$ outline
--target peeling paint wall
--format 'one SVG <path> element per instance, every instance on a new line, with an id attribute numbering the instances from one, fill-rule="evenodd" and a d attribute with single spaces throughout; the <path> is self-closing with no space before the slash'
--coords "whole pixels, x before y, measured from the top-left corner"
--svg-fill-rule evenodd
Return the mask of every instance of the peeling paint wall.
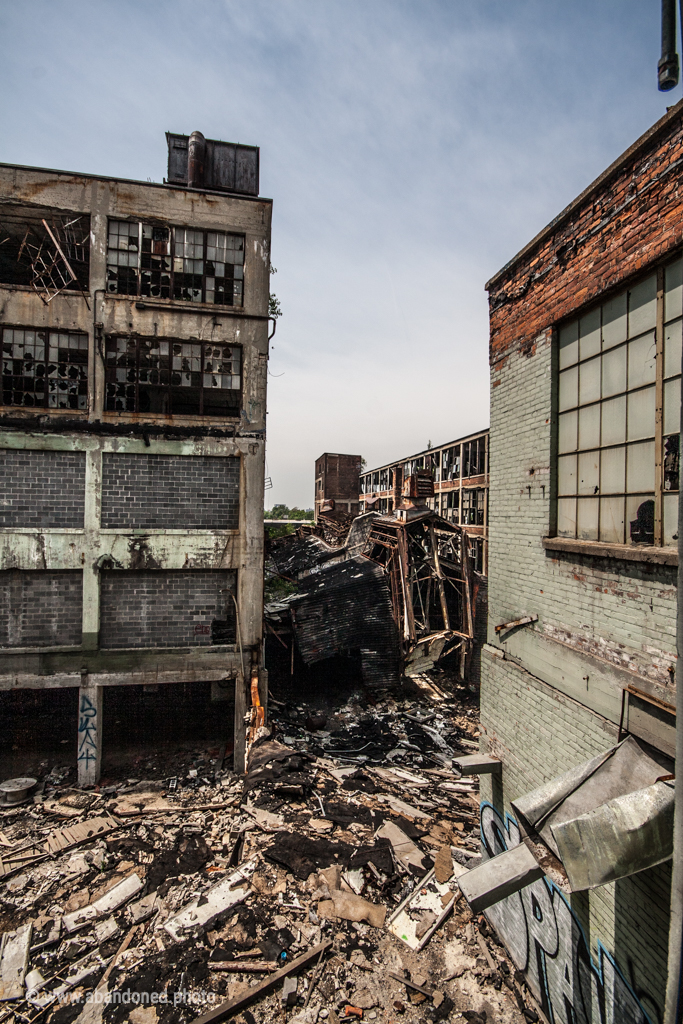
<path id="1" fill-rule="evenodd" d="M 69 580 L 79 595 L 71 604 L 69 627 L 48 627 L 39 641 L 28 627 L 0 640 L 0 688 L 80 685 L 80 673 L 87 671 L 91 685 L 235 678 L 242 668 L 235 629 L 235 599 L 238 607 L 242 648 L 260 650 L 262 635 L 263 500 L 271 201 L 175 187 L 0 165 L 0 232 L 3 209 L 22 212 L 30 219 L 76 213 L 90 219 L 89 286 L 84 295 L 69 289 L 45 300 L 29 285 L 0 284 L 0 330 L 27 329 L 51 344 L 68 346 L 69 337 L 87 338 L 87 353 L 83 353 L 87 391 L 85 407 L 49 408 L 12 404 L 0 405 L 0 600 L 13 605 L 17 579 L 24 580 L 22 593 L 50 575 Z M 147 221 L 202 231 L 233 232 L 245 238 L 243 304 L 233 307 L 112 293 L 107 290 L 108 221 Z M 106 411 L 106 339 L 110 337 L 175 339 L 184 343 L 240 346 L 240 403 L 235 415 L 208 416 Z M 102 639 L 116 635 L 116 647 L 125 647 L 125 618 L 109 597 L 118 587 L 129 588 L 143 573 L 151 618 L 155 585 L 176 602 L 188 600 L 187 629 L 171 624 L 162 637 L 138 628 L 145 601 L 130 604 L 131 652 L 103 650 Z M 207 578 L 224 603 L 200 598 L 199 578 Z M 16 637 L 30 637 L 18 653 Z"/>

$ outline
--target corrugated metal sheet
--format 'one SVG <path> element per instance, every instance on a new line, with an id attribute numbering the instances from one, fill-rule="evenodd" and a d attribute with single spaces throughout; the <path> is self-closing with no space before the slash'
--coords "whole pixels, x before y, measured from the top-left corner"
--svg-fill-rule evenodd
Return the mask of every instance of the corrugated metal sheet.
<path id="1" fill-rule="evenodd" d="M 379 686 L 396 684 L 398 677 L 398 637 L 393 617 L 388 581 L 383 569 L 365 558 L 357 557 L 325 567 L 301 581 L 303 595 L 291 601 L 292 620 L 298 646 L 305 663 L 310 664 L 341 654 L 361 650 L 365 684 Z"/>

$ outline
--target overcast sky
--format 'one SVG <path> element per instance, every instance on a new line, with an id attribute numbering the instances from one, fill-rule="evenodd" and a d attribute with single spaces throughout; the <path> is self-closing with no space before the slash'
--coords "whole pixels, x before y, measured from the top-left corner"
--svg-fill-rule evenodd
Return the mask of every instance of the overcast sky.
<path id="1" fill-rule="evenodd" d="M 166 172 L 166 129 L 261 146 L 261 194 L 274 198 L 272 288 L 283 306 L 270 360 L 267 471 L 273 482 L 266 504 L 312 505 L 314 459 L 324 451 L 361 454 L 369 468 L 488 426 L 487 306 L 483 283 L 681 96 L 681 87 L 665 95 L 656 91 L 660 0 L 278 0 L 48 0 L 0 3 L 0 161 L 160 181 Z"/>

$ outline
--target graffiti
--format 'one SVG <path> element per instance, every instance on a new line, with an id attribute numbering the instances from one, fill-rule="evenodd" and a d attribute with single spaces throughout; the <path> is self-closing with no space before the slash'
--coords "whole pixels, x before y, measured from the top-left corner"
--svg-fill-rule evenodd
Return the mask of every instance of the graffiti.
<path id="1" fill-rule="evenodd" d="M 552 1024 L 659 1024 L 661 1017 L 659 1008 L 654 1007 L 647 1012 L 609 953 L 599 942 L 597 964 L 593 961 L 582 927 L 564 895 L 548 878 L 544 877 L 488 909 L 485 913 L 507 946 L 518 969 L 524 972 L 528 983 Z M 484 858 L 493 857 L 520 843 L 521 839 L 517 823 L 510 817 L 505 824 L 497 811 L 488 802 L 481 805 L 481 826 Z"/>
<path id="2" fill-rule="evenodd" d="M 97 759 L 97 708 L 85 693 L 81 693 L 80 698 L 78 734 L 78 760 L 87 768 L 96 763 Z"/>

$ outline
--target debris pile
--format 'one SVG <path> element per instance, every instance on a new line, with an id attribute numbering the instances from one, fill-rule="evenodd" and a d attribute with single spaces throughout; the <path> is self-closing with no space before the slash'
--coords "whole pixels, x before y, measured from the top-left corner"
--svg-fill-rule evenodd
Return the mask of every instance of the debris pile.
<path id="1" fill-rule="evenodd" d="M 269 727 L 250 749 L 247 774 L 239 777 L 223 764 L 223 750 L 138 760 L 136 777 L 108 777 L 93 791 L 76 790 L 69 769 L 51 769 L 22 806 L 0 807 L 0 1022 L 168 1022 L 236 1020 L 250 1024 L 280 1020 L 300 1024 L 339 1020 L 515 1022 L 539 1020 L 506 953 L 481 919 L 475 920 L 459 890 L 457 876 L 478 863 L 478 780 L 454 774 L 451 758 L 477 748 L 476 716 L 465 689 L 463 698 L 385 698 L 370 706 L 360 696 L 333 710 L 272 701 Z"/>

